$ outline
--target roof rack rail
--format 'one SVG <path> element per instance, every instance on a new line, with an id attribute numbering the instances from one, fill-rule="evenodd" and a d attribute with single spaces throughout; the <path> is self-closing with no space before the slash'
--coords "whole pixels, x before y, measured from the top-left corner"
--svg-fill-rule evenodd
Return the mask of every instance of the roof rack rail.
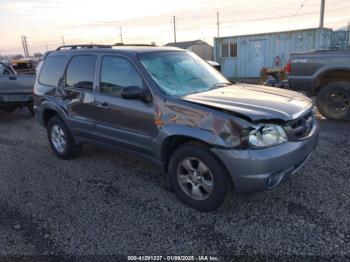
<path id="1" fill-rule="evenodd" d="M 112 46 L 111 45 L 107 45 L 91 44 L 81 44 L 79 45 L 67 45 L 59 46 L 56 50 L 56 51 L 65 50 L 79 49 L 86 48 L 112 48 Z"/>
<path id="2" fill-rule="evenodd" d="M 139 43 L 132 44 L 116 43 L 113 45 L 111 46 L 141 46 L 141 47 L 143 46 L 148 47 L 146 46 L 154 47 L 157 45 L 153 44 L 137 44 Z"/>

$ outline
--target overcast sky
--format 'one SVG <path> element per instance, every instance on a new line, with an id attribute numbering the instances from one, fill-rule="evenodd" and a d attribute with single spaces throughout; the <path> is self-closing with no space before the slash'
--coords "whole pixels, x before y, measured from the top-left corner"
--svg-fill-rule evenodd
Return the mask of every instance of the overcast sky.
<path id="1" fill-rule="evenodd" d="M 177 26 L 177 41 L 200 39 L 207 41 L 212 44 L 213 38 L 216 34 L 216 12 L 219 11 L 221 20 L 220 35 L 224 36 L 318 27 L 319 20 L 320 0 L 122 0 L 0 0 L 0 54 L 15 53 L 22 53 L 21 35 L 27 36 L 30 53 L 46 51 L 46 44 L 50 50 L 61 44 L 63 35 L 66 44 L 83 43 L 95 43 L 108 44 L 120 41 L 119 27 L 122 27 L 124 43 L 149 43 L 153 41 L 160 45 L 173 41 L 172 16 L 176 16 Z M 326 0 L 325 26 L 332 28 L 345 27 L 350 19 L 350 0 Z"/>

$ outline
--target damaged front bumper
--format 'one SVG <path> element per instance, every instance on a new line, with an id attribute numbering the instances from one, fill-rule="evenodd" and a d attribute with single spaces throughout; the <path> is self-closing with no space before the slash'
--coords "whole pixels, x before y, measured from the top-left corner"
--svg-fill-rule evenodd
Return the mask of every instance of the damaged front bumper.
<path id="1" fill-rule="evenodd" d="M 316 124 L 307 139 L 293 142 L 289 142 L 268 148 L 256 150 L 252 149 L 243 150 L 228 150 L 216 148 L 211 149 L 222 161 L 225 165 L 230 175 L 236 191 L 238 192 L 247 193 L 275 187 L 283 181 L 289 176 L 297 172 L 304 164 L 308 159 L 316 146 L 318 141 L 318 136 L 319 132 L 318 125 Z"/>

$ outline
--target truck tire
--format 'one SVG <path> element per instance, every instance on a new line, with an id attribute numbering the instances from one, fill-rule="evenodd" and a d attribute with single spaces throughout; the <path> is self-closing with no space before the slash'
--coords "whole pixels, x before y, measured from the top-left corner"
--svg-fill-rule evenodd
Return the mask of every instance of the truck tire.
<path id="1" fill-rule="evenodd" d="M 199 211 L 206 212 L 212 211 L 218 208 L 224 201 L 229 182 L 227 178 L 227 173 L 221 162 L 217 158 L 217 157 L 204 146 L 189 143 L 178 147 L 172 154 L 169 163 L 169 178 L 170 184 L 176 195 L 183 203 Z"/>
<path id="2" fill-rule="evenodd" d="M 58 116 L 54 116 L 49 119 L 47 130 L 47 134 L 50 146 L 55 155 L 62 159 L 68 159 L 73 158 L 78 155 L 81 147 L 77 146 L 70 132 L 62 120 Z"/>
<path id="3" fill-rule="evenodd" d="M 334 81 L 329 83 L 319 91 L 316 102 L 318 110 L 322 115 L 328 119 L 340 121 L 350 121 L 350 82 L 342 81 Z"/>

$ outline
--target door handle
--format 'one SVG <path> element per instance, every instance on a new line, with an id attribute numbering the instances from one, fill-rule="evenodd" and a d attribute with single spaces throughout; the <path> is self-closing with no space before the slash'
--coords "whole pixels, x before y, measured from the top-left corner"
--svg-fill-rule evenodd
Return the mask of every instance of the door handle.
<path id="1" fill-rule="evenodd" d="M 110 108 L 108 103 L 104 102 L 103 103 L 96 105 L 100 108 L 105 109 L 109 109 Z"/>
<path id="2" fill-rule="evenodd" d="M 17 79 L 16 76 L 9 76 L 9 80 L 16 80 Z"/>

